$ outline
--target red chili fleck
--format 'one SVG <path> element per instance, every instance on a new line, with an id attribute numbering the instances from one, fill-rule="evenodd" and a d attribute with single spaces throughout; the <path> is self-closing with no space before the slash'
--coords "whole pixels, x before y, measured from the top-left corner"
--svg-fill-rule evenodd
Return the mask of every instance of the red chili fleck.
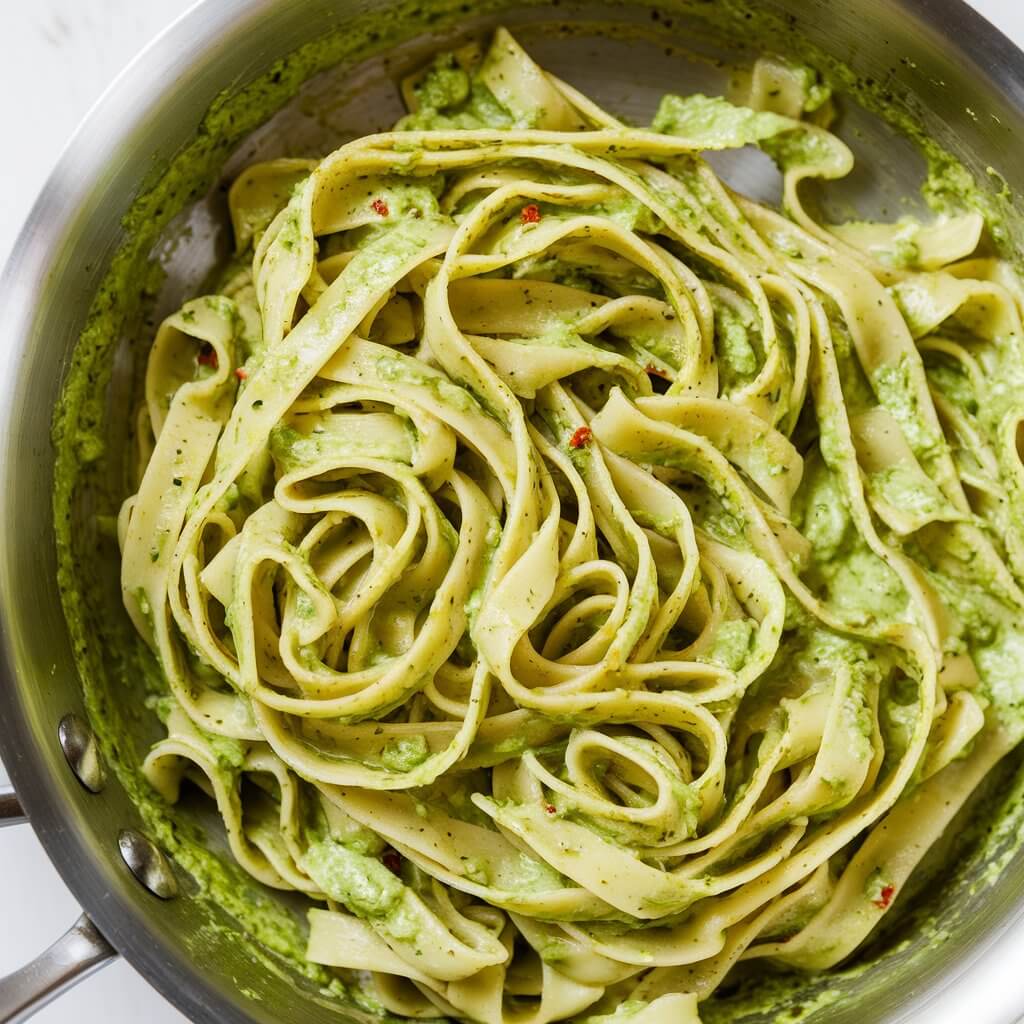
<path id="1" fill-rule="evenodd" d="M 554 814 L 557 812 L 557 808 L 551 804 L 545 804 L 545 811 L 549 814 Z"/>
<path id="2" fill-rule="evenodd" d="M 889 884 L 882 888 L 878 898 L 872 901 L 874 905 L 882 909 L 886 909 L 891 904 L 895 894 L 895 885 Z"/>
<path id="3" fill-rule="evenodd" d="M 242 367 L 237 367 L 234 372 L 236 377 L 240 380 L 246 380 L 249 375 L 247 370 Z"/>
<path id="4" fill-rule="evenodd" d="M 538 223 L 541 219 L 541 212 L 537 204 L 529 204 L 522 208 L 520 216 L 523 224 L 527 224 Z"/>
<path id="5" fill-rule="evenodd" d="M 371 204 L 372 209 L 381 217 L 388 217 L 390 212 L 387 204 L 382 198 L 375 198 Z"/>
<path id="6" fill-rule="evenodd" d="M 218 368 L 218 359 L 216 351 L 212 346 L 207 343 L 202 346 L 199 353 L 196 358 L 198 364 L 209 366 L 215 370 Z"/>
<path id="7" fill-rule="evenodd" d="M 665 379 L 669 379 L 668 373 L 653 364 L 648 364 L 645 368 L 645 372 L 650 375 Z"/>
<path id="8" fill-rule="evenodd" d="M 400 875 L 402 863 L 402 856 L 396 851 L 389 848 L 382 853 L 381 858 L 382 864 L 395 875 Z"/>
<path id="9" fill-rule="evenodd" d="M 581 449 L 589 445 L 592 439 L 592 430 L 587 425 L 576 429 L 569 440 L 569 447 L 575 449 Z"/>

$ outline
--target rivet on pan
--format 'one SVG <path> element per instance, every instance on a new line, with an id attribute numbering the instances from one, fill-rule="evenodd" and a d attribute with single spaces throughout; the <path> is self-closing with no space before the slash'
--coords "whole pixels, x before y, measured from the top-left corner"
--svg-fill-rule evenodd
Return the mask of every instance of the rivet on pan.
<path id="1" fill-rule="evenodd" d="M 125 829 L 120 832 L 118 839 L 119 850 L 126 865 L 138 881 L 153 894 L 163 899 L 170 899 L 178 894 L 178 884 L 175 876 L 163 853 L 146 837 L 134 829 Z"/>
<path id="2" fill-rule="evenodd" d="M 75 714 L 66 714 L 59 723 L 58 732 L 59 743 L 70 767 L 83 786 L 94 793 L 100 792 L 105 783 L 105 772 L 93 731 L 85 721 Z"/>

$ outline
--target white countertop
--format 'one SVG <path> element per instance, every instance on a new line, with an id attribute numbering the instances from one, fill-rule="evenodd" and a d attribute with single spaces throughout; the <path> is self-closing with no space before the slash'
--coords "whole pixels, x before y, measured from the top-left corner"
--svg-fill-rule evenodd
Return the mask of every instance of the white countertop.
<path id="1" fill-rule="evenodd" d="M 0 48 L 0 117 L 7 142 L 0 170 L 0 265 L 4 261 L 32 201 L 65 142 L 85 112 L 122 67 L 158 32 L 192 4 L 192 0 L 1 0 L 3 32 Z M 76 917 L 78 908 L 28 827 L 0 831 L 0 904 L 4 926 L 0 931 L 0 976 L 16 968 L 58 936 Z M 186 1019 L 154 992 L 123 960 L 100 972 L 39 1013 L 38 1024 L 140 1024 L 182 1024 Z M 1012 38 L 1024 44 L 1024 2 L 1020 0 L 971 0 L 972 4 Z"/>

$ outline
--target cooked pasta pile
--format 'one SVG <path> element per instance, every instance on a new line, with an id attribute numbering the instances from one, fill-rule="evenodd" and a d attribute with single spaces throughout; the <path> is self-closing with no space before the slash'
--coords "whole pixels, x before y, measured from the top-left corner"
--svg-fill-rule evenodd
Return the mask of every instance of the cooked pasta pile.
<path id="1" fill-rule="evenodd" d="M 397 1015 L 522 1024 L 630 1016 L 639 1024 L 697 1022 L 697 1008 L 738 961 L 758 958 L 813 971 L 849 956 L 895 903 L 915 866 L 982 778 L 1022 735 L 1024 504 L 1016 435 L 1024 412 L 1021 288 L 1011 267 L 986 253 L 980 215 L 826 227 L 801 205 L 809 179 L 836 179 L 851 170 L 851 152 L 828 130 L 829 94 L 807 70 L 763 59 L 746 78 L 744 106 L 705 96 L 665 97 L 651 128 L 628 127 L 535 65 L 506 31 L 487 50 L 445 54 L 403 86 L 411 113 L 393 131 L 356 140 L 321 160 L 277 160 L 245 170 L 229 194 L 238 256 L 217 294 L 190 301 L 161 325 L 150 352 L 138 424 L 137 485 L 119 520 L 125 605 L 165 674 L 168 695 L 156 703 L 168 730 L 144 764 L 149 781 L 171 802 L 186 778 L 216 799 L 234 858 L 261 883 L 310 896 L 308 958 L 364 980 L 368 1004 Z M 726 188 L 700 154 L 755 144 L 785 171 L 782 213 Z"/>

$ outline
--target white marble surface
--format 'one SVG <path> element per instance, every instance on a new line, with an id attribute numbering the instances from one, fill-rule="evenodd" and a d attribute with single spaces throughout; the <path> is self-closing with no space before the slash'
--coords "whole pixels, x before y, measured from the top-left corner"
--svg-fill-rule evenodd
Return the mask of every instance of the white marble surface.
<path id="1" fill-rule="evenodd" d="M 0 264 L 7 257 L 17 232 L 41 184 L 77 123 L 111 80 L 149 39 L 192 4 L 187 0 L 0 0 L 0 122 L 5 140 L 4 159 L 0 160 Z M 9 971 L 54 939 L 76 916 L 76 905 L 28 828 L 0 832 L 0 904 L 4 926 L 0 930 L 0 976 Z M 37 1015 L 38 1024 L 78 1024 L 96 1021 L 105 1024 L 180 1024 L 185 1020 L 122 961 L 100 972 Z M 1006 33 L 1024 44 L 1024 0 L 972 0 L 975 6 Z"/>

